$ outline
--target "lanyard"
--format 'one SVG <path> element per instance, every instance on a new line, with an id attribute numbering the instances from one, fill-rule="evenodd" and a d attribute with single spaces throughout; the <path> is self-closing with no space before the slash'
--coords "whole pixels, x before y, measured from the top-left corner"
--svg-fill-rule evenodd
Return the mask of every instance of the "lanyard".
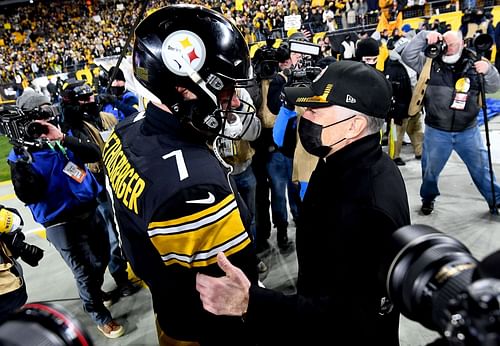
<path id="1" fill-rule="evenodd" d="M 55 143 L 57 147 L 65 157 L 69 162 L 69 158 L 65 149 L 61 144 L 59 140 L 58 139 Z M 53 144 L 50 141 L 46 144 L 54 151 L 56 151 L 56 149 Z"/>

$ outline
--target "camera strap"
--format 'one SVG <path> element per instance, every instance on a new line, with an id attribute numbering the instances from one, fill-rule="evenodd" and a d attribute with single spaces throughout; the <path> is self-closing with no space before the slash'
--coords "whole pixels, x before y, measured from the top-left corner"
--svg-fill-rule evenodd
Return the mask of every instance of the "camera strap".
<path id="1" fill-rule="evenodd" d="M 430 75 L 433 59 L 427 58 L 420 73 L 418 81 L 412 94 L 412 96 L 408 110 L 408 115 L 411 117 L 418 115 L 421 111 L 423 107 L 423 101 L 428 83 L 430 79 Z"/>

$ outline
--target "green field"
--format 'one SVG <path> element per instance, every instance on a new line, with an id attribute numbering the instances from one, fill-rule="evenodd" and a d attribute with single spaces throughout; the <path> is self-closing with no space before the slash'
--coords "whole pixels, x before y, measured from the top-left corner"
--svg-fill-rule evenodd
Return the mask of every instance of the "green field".
<path id="1" fill-rule="evenodd" d="M 8 165 L 6 161 L 6 159 L 12 147 L 9 143 L 7 137 L 4 136 L 0 136 L 0 181 L 10 180 L 10 170 Z"/>

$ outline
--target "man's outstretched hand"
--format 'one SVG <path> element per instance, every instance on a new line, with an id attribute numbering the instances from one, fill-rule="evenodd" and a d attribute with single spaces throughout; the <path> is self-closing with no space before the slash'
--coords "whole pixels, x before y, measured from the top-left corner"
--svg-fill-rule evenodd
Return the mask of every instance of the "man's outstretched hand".
<path id="1" fill-rule="evenodd" d="M 242 271 L 238 268 L 232 265 L 223 252 L 217 254 L 217 262 L 220 268 L 225 272 L 225 276 L 217 278 L 198 273 L 196 279 L 196 288 L 199 293 L 204 308 L 208 311 L 216 315 L 242 316 L 247 310 L 249 299 L 249 290 L 251 283 Z"/>

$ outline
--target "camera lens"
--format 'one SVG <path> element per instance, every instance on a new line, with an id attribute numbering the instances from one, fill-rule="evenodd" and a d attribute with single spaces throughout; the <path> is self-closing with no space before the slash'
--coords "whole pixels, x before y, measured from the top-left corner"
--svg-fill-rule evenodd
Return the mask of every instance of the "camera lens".
<path id="1" fill-rule="evenodd" d="M 38 122 L 30 122 L 26 127 L 26 133 L 29 137 L 34 138 L 38 138 L 43 134 L 47 134 L 48 132 L 48 127 L 45 125 Z"/>
<path id="2" fill-rule="evenodd" d="M 0 325 L 0 345 L 39 345 L 62 346 L 92 346 L 93 343 L 88 334 L 83 328 L 81 324 L 66 310 L 63 307 L 50 304 L 33 303 L 24 305 L 20 310 L 15 313 L 6 321 Z"/>
<path id="3" fill-rule="evenodd" d="M 424 52 L 425 56 L 429 57 L 429 58 L 433 59 L 437 57 L 441 54 L 441 46 L 437 44 L 432 44 L 434 45 L 428 45 L 425 50 Z"/>
<path id="4" fill-rule="evenodd" d="M 387 288 L 390 298 L 405 316 L 420 323 L 430 329 L 443 332 L 450 319 L 448 315 L 448 308 L 449 301 L 465 290 L 471 279 L 474 270 L 478 262 L 461 242 L 428 226 L 422 225 L 414 225 L 404 227 L 396 231 L 393 236 L 395 243 L 395 255 L 389 270 L 387 278 Z"/>

